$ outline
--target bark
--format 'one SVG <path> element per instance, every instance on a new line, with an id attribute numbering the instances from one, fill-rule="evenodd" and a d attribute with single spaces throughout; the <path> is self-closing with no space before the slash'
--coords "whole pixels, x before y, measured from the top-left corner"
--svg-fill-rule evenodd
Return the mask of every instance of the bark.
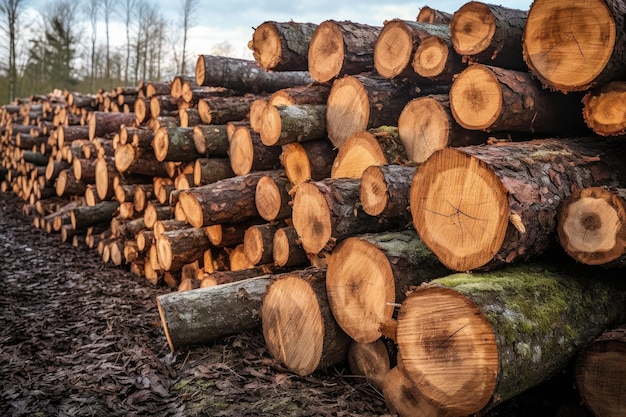
<path id="1" fill-rule="evenodd" d="M 106 135 L 111 135 L 118 132 L 122 125 L 131 126 L 135 121 L 136 117 L 134 113 L 104 112 L 96 111 L 90 114 L 88 122 L 89 129 L 88 136 L 89 140 L 92 140 L 96 137 L 102 137 Z"/>
<path id="2" fill-rule="evenodd" d="M 250 107 L 254 101 L 263 96 L 250 94 L 246 94 L 241 96 L 221 97 L 218 96 L 200 100 L 197 106 L 199 116 L 203 124 L 222 125 L 228 122 L 242 120 L 247 118 L 250 111 Z"/>
<path id="3" fill-rule="evenodd" d="M 456 121 L 466 129 L 490 131 L 511 131 L 547 134 L 553 133 L 575 135 L 588 134 L 582 115 L 581 97 L 575 94 L 565 95 L 544 90 L 540 86 L 529 72 L 522 72 L 476 64 L 463 71 L 455 80 L 450 91 L 450 109 Z"/>
<path id="4" fill-rule="evenodd" d="M 482 412 L 556 375 L 572 360 L 576 352 L 600 334 L 607 327 L 623 321 L 625 314 L 623 307 L 626 297 L 625 289 L 617 287 L 617 281 L 592 269 L 584 271 L 578 266 L 555 265 L 545 260 L 539 264 L 529 263 L 484 274 L 455 274 L 423 284 L 408 296 L 398 311 L 397 341 L 404 369 L 422 394 L 436 405 L 457 416 Z"/>
<path id="5" fill-rule="evenodd" d="M 349 136 L 340 149 L 334 160 L 331 172 L 331 178 L 361 178 L 363 172 L 367 167 L 391 164 L 403 164 L 408 162 L 407 156 L 403 146 L 399 139 L 397 127 L 386 126 L 366 131 L 357 132 Z"/>
<path id="6" fill-rule="evenodd" d="M 156 131 L 154 137 L 152 145 L 156 159 L 161 162 L 165 161 L 180 162 L 186 162 L 193 161 L 203 155 L 196 151 L 194 136 L 194 128 L 189 128 L 178 127 L 174 128 L 162 128 Z"/>
<path id="7" fill-rule="evenodd" d="M 302 105 L 325 105 L 327 101 L 331 86 L 319 84 L 313 84 L 315 85 L 299 86 L 282 89 L 275 92 L 267 99 L 268 103 L 275 106 Z"/>
<path id="8" fill-rule="evenodd" d="M 626 110 L 624 103 L 626 96 L 626 82 L 622 81 L 612 81 L 586 93 L 583 99 L 583 114 L 586 124 L 597 134 L 603 136 L 618 136 L 626 133 Z"/>
<path id="9" fill-rule="evenodd" d="M 60 197 L 65 195 L 65 197 L 83 195 L 86 189 L 86 183 L 80 180 L 76 179 L 72 168 L 68 168 L 60 172 L 55 182 L 55 187 L 56 195 Z"/>
<path id="10" fill-rule="evenodd" d="M 265 220 L 257 217 L 230 224 L 216 224 L 205 227 L 205 232 L 214 247 L 224 247 L 231 248 L 243 243 L 245 232 L 251 226 L 265 223 Z"/>
<path id="11" fill-rule="evenodd" d="M 371 166 L 364 170 L 361 180 L 359 195 L 359 199 L 364 211 L 368 214 L 374 216 L 381 216 L 387 218 L 397 218 L 401 224 L 410 224 L 411 218 L 409 207 L 409 199 L 412 180 L 415 174 L 417 166 L 412 166 L 392 165 Z"/>
<path id="12" fill-rule="evenodd" d="M 132 174 L 155 176 L 167 176 L 167 171 L 162 161 L 157 160 L 152 149 L 135 147 L 131 144 L 127 144 L 118 146 L 115 151 L 114 162 L 116 168 L 119 172 L 127 175 Z"/>
<path id="13" fill-rule="evenodd" d="M 200 55 L 198 58 L 195 73 L 198 85 L 230 88 L 241 93 L 260 93 L 265 92 L 270 93 L 283 88 L 311 84 L 313 80 L 307 71 L 272 72 L 266 72 L 254 61 L 241 59 L 207 55 Z"/>
<path id="14" fill-rule="evenodd" d="M 152 229 L 157 221 L 171 219 L 172 215 L 172 207 L 168 205 L 160 205 L 152 202 L 148 203 L 143 216 L 145 224 L 147 228 Z"/>
<path id="15" fill-rule="evenodd" d="M 145 87 L 145 96 L 149 99 L 155 96 L 166 95 L 171 94 L 171 82 L 148 82 Z"/>
<path id="16" fill-rule="evenodd" d="M 308 68 L 312 78 L 319 83 L 324 83 L 345 74 L 357 74 L 374 70 L 373 50 L 378 36 L 382 28 L 348 21 L 325 20 L 316 28 L 309 43 L 308 56 Z"/>
<path id="17" fill-rule="evenodd" d="M 590 265 L 621 266 L 626 263 L 626 202 L 624 198 L 626 194 L 625 189 L 613 190 L 597 187 L 589 187 L 574 192 L 565 199 L 559 208 L 557 230 L 560 244 L 567 253 L 578 262 Z"/>
<path id="18" fill-rule="evenodd" d="M 470 61 L 522 71 L 526 71 L 527 67 L 522 55 L 522 39 L 528 13 L 527 11 L 512 9 L 501 6 L 477 2 L 468 2 L 456 11 L 450 24 L 450 33 L 455 50 L 461 55 L 467 56 Z"/>
<path id="19" fill-rule="evenodd" d="M 332 165 L 338 151 L 329 140 L 314 141 L 301 143 L 289 143 L 283 146 L 280 158 L 286 174 L 292 184 L 297 185 L 310 180 L 318 181 L 330 177 L 332 169 Z"/>
<path id="20" fill-rule="evenodd" d="M 326 105 L 297 105 L 281 106 L 267 105 L 264 110 L 261 124 L 259 128 L 259 132 L 262 142 L 267 146 L 275 146 L 282 145 L 293 142 L 302 142 L 326 139 L 328 136 L 326 128 Z"/>
<path id="21" fill-rule="evenodd" d="M 160 116 L 168 116 L 172 115 L 178 111 L 178 100 L 169 95 L 160 95 L 154 96 L 150 99 L 149 108 L 150 106 L 150 114 L 152 118 L 156 118 Z"/>
<path id="22" fill-rule="evenodd" d="M 462 57 L 454 50 L 450 36 L 432 36 L 422 39 L 413 56 L 411 66 L 414 72 L 420 76 L 436 83 L 452 84 L 455 76 L 463 71 L 467 66 Z"/>
<path id="23" fill-rule="evenodd" d="M 265 223 L 267 224 L 255 225 L 248 228 L 244 234 L 243 247 L 244 252 L 249 261 L 255 265 L 269 264 L 273 262 L 273 239 L 275 233 L 281 225 L 278 223 Z"/>
<path id="24" fill-rule="evenodd" d="M 196 152 L 207 157 L 228 157 L 229 143 L 226 125 L 198 125 L 193 128 L 193 138 Z"/>
<path id="25" fill-rule="evenodd" d="M 259 179 L 255 192 L 255 205 L 260 216 L 264 219 L 269 222 L 276 220 L 281 220 L 290 217 L 292 212 L 290 204 L 291 200 L 290 192 L 292 186 L 286 175 L 282 175 L 277 178 L 269 176 L 265 176 Z"/>
<path id="26" fill-rule="evenodd" d="M 80 139 L 89 139 L 89 126 L 81 125 L 77 125 L 67 126 L 63 125 L 58 127 L 56 131 L 57 143 L 58 149 L 63 148 L 64 145 Z"/>
<path id="27" fill-rule="evenodd" d="M 118 209 L 119 205 L 118 201 L 103 201 L 94 206 L 83 206 L 75 208 L 70 213 L 71 223 L 73 230 L 84 230 L 90 227 L 103 223 L 110 223 L 113 216 Z"/>
<path id="28" fill-rule="evenodd" d="M 292 273 L 275 280 L 267 289 L 260 312 L 262 323 L 264 339 L 270 354 L 292 372 L 302 376 L 309 375 L 317 370 L 322 370 L 346 360 L 349 339 L 337 325 L 328 307 L 324 281 L 325 269 L 312 269 Z"/>
<path id="29" fill-rule="evenodd" d="M 235 173 L 233 172 L 228 158 L 199 158 L 194 161 L 193 184 L 194 186 L 198 186 L 210 184 L 227 178 L 234 177 Z"/>
<path id="30" fill-rule="evenodd" d="M 397 123 L 400 139 L 410 161 L 421 163 L 428 159 L 435 151 L 449 147 L 458 147 L 486 143 L 489 137 L 487 133 L 463 128 L 454 118 L 450 109 L 449 94 L 423 96 L 412 100 L 403 108 Z"/>
<path id="31" fill-rule="evenodd" d="M 452 270 L 465 271 L 480 268 L 487 269 L 520 260 L 528 260 L 544 252 L 553 246 L 557 223 L 557 209 L 566 197 L 577 190 L 592 186 L 623 184 L 624 179 L 615 154 L 623 152 L 618 142 L 604 142 L 592 137 L 566 140 L 547 139 L 525 142 L 444 149 L 435 153 L 418 167 L 411 186 L 410 201 L 413 224 L 423 240 L 442 262 Z"/>
<path id="32" fill-rule="evenodd" d="M 256 28 L 253 33 L 249 48 L 252 50 L 255 61 L 266 71 L 308 71 L 308 50 L 311 39 L 317 25 L 313 23 L 285 22 L 266 21 Z"/>
<path id="33" fill-rule="evenodd" d="M 626 32 L 624 28 L 624 17 L 626 13 L 626 3 L 616 0 L 594 0 L 586 2 L 578 2 L 566 8 L 562 8 L 560 3 L 547 0 L 532 2 L 529 12 L 523 39 L 523 56 L 531 71 L 545 87 L 565 93 L 576 91 L 583 91 L 616 79 L 622 79 L 626 73 Z"/>
<path id="34" fill-rule="evenodd" d="M 429 23 L 442 24 L 448 24 L 452 21 L 453 14 L 432 8 L 428 6 L 423 6 L 420 10 L 416 18 L 417 22 Z"/>
<path id="35" fill-rule="evenodd" d="M 359 192 L 360 180 L 356 179 L 340 178 L 342 179 L 326 179 L 321 181 L 304 183 L 298 186 L 293 198 L 292 219 L 305 251 L 309 254 L 317 254 L 324 250 L 335 246 L 335 242 L 352 235 L 387 230 L 395 226 L 394 222 L 387 219 L 367 215 L 362 209 L 359 202 Z"/>
<path id="36" fill-rule="evenodd" d="M 623 387 L 622 382 L 626 373 L 626 329 L 623 325 L 617 328 L 607 331 L 594 340 L 577 355 L 575 366 L 575 376 L 576 386 L 585 406 L 596 416 L 617 417 L 623 415 L 626 410 L 622 401 L 623 395 Z"/>
<path id="37" fill-rule="evenodd" d="M 234 223 L 259 216 L 256 207 L 254 196 L 258 181 L 267 174 L 276 179 L 283 174 L 281 169 L 274 171 L 260 171 L 225 179 L 214 183 L 189 189 L 180 193 L 180 201 L 190 224 L 196 227 L 200 227 L 220 223 Z"/>
<path id="38" fill-rule="evenodd" d="M 144 126 L 134 127 L 128 127 L 124 126 L 120 128 L 120 144 L 124 145 L 128 143 L 136 147 L 143 148 L 151 148 L 154 135 L 154 131 Z"/>
<path id="39" fill-rule="evenodd" d="M 195 126 L 203 123 L 200 116 L 198 108 L 193 107 L 189 107 L 191 108 L 179 109 L 179 114 L 178 112 L 181 127 L 195 127 Z"/>
<path id="40" fill-rule="evenodd" d="M 187 228 L 168 231 L 158 234 L 155 228 L 155 234 L 159 264 L 164 271 L 169 271 L 181 268 L 183 265 L 191 263 L 202 258 L 205 250 L 211 246 L 208 238 L 202 228 L 188 227 Z"/>
<path id="41" fill-rule="evenodd" d="M 353 340 L 363 343 L 371 343 L 382 337 L 381 324 L 392 321 L 395 304 L 403 301 L 409 288 L 429 280 L 449 274 L 449 272 L 419 238 L 413 229 L 399 232 L 385 232 L 373 234 L 364 234 L 346 238 L 335 248 L 329 258 L 326 282 L 329 304 L 335 318 L 340 326 Z"/>
<path id="42" fill-rule="evenodd" d="M 278 228 L 274 235 L 272 244 L 273 246 L 272 251 L 274 260 L 274 264 L 280 267 L 293 267 L 301 265 L 305 265 L 309 263 L 308 257 L 306 253 L 299 242 L 297 232 L 293 226 Z"/>
<path id="43" fill-rule="evenodd" d="M 280 157 L 281 149 L 278 147 L 271 147 L 264 145 L 259 134 L 255 132 L 248 126 L 241 126 L 236 129 L 230 140 L 229 151 L 229 156 L 232 170 L 237 175 L 244 175 L 253 171 L 270 170 L 274 170 L 280 168 Z"/>

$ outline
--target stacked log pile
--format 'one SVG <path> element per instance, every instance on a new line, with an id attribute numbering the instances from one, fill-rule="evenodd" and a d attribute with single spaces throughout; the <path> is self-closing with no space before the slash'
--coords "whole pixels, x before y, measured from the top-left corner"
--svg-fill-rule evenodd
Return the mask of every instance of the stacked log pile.
<path id="1" fill-rule="evenodd" d="M 626 289 L 615 277 L 626 259 L 624 141 L 623 83 L 626 78 L 622 18 L 626 2 L 597 0 L 562 11 L 557 1 L 537 0 L 527 12 L 471 1 L 452 14 L 424 7 L 415 22 L 392 19 L 378 27 L 349 22 L 265 22 L 254 31 L 250 45 L 256 61 L 201 55 L 193 78 L 183 74 L 166 83 L 146 83 L 90 95 L 62 92 L 20 100 L 2 107 L 0 145 L 2 190 L 18 193 L 35 226 L 75 245 L 96 249 L 105 262 L 123 265 L 153 284 L 164 283 L 177 290 L 156 299 L 167 340 L 173 352 L 260 325 L 271 356 L 300 376 L 346 361 L 352 370 L 382 391 L 390 410 L 401 415 L 465 416 L 482 413 L 553 376 L 602 333 L 626 321 Z M 580 395 L 593 413 L 624 414 L 619 398 L 611 402 L 593 386 L 600 377 L 594 363 L 608 368 L 623 351 L 623 334 L 606 357 L 600 341 L 586 350 L 576 371 Z M 556 263 L 540 257 L 559 246 L 573 260 Z M 614 380 L 604 378 L 605 393 L 615 393 Z M 586 23 L 572 33 L 572 15 Z M 575 260 L 586 268 L 571 268 Z"/>

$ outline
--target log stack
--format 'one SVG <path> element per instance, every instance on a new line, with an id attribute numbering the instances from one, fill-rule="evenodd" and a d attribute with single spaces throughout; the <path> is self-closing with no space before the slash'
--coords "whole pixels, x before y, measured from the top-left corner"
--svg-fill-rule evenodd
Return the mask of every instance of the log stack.
<path id="1" fill-rule="evenodd" d="M 596 0 L 562 10 L 558 1 L 535 1 L 527 12 L 471 1 L 452 14 L 424 7 L 415 23 L 393 17 L 379 27 L 329 20 L 320 24 L 265 22 L 255 30 L 250 45 L 256 61 L 200 55 L 194 76 L 179 75 L 170 82 L 146 82 L 89 95 L 58 91 L 15 101 L 0 111 L 0 190 L 20 195 L 35 227 L 61 235 L 62 240 L 97 250 L 105 262 L 123 266 L 155 285 L 170 286 L 157 300 L 166 338 L 173 352 L 260 325 L 270 354 L 295 374 L 304 375 L 347 361 L 356 373 L 382 390 L 390 411 L 405 415 L 465 416 L 484 412 L 559 373 L 592 339 L 626 321 L 626 289 L 615 277 L 626 259 L 624 145 L 620 97 L 623 93 L 623 2 Z M 576 374 L 587 405 L 595 413 L 602 394 L 591 388 L 584 363 Z M 558 261 L 544 257 L 553 250 L 569 256 Z M 597 360 L 591 347 L 579 362 Z M 573 29 L 567 23 L 574 17 L 587 23 Z M 619 415 L 619 399 L 605 408 Z M 606 380 L 606 393 L 615 393 L 611 380 Z"/>

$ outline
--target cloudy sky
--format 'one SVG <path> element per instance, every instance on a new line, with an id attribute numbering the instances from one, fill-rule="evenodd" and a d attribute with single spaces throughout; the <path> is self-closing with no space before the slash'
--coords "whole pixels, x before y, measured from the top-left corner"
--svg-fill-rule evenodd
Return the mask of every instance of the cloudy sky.
<path id="1" fill-rule="evenodd" d="M 288 21 L 320 23 L 326 20 L 349 20 L 360 23 L 382 26 L 384 21 L 395 18 L 414 20 L 420 9 L 425 5 L 452 13 L 468 1 L 460 0 L 441 0 L 426 2 L 403 0 L 388 1 L 372 0 L 363 1 L 345 0 L 259 0 L 255 1 L 245 0 L 198 0 L 192 28 L 189 33 L 189 57 L 194 57 L 200 54 L 209 54 L 215 45 L 227 41 L 233 45 L 235 56 L 252 59 L 252 55 L 247 46 L 255 27 L 266 21 Z M 180 21 L 181 0 L 147 0 L 158 5 L 166 19 L 176 23 Z M 124 45 L 124 29 L 120 22 L 111 24 L 112 44 Z M 509 0 L 505 5 L 512 8 L 527 10 L 532 2 L 531 0 Z M 34 9 L 40 9 L 50 0 L 29 0 L 28 4 Z"/>

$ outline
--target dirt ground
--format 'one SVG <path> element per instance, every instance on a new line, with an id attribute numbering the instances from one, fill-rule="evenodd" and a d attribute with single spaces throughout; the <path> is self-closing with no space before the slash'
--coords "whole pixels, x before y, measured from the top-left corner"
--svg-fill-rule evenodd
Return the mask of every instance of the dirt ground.
<path id="1" fill-rule="evenodd" d="M 164 287 L 153 287 L 119 267 L 104 264 L 95 252 L 79 249 L 60 243 L 59 236 L 47 234 L 34 228 L 31 219 L 21 213 L 22 202 L 11 194 L 0 194 L 0 415 L 5 416 L 369 416 L 390 416 L 381 394 L 367 384 L 358 382 L 345 367 L 307 377 L 298 377 L 281 368 L 266 351 L 260 331 L 248 332 L 226 338 L 210 346 L 200 347 L 175 355 L 171 354 L 161 327 L 155 301 L 155 296 L 170 291 Z M 579 404 L 570 370 L 566 370 L 552 380 L 505 403 L 490 412 L 489 417 L 558 416 L 562 417 L 589 416 Z"/>

